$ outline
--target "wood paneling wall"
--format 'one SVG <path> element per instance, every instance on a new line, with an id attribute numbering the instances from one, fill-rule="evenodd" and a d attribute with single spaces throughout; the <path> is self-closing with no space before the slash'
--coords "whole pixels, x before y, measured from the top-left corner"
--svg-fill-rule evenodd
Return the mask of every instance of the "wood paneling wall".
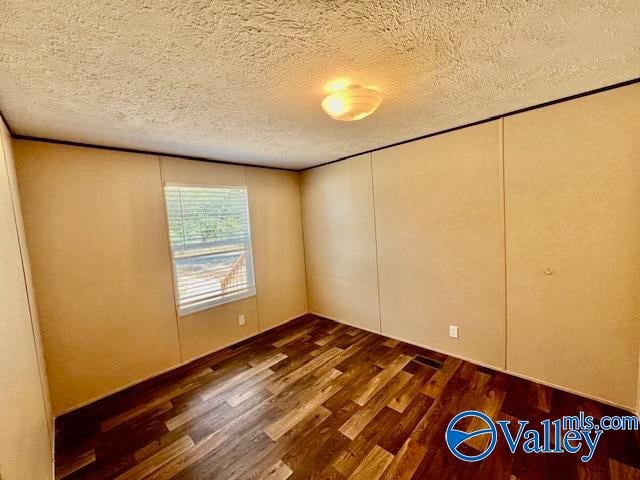
<path id="1" fill-rule="evenodd" d="M 303 210 L 305 253 L 309 303 L 309 311 L 331 318 L 372 331 L 380 331 L 375 235 L 373 204 L 373 189 L 370 154 L 365 154 L 351 159 L 304 172 L 301 181 Z"/>
<path id="2" fill-rule="evenodd" d="M 303 263 L 297 174 L 25 141 L 16 142 L 20 185 L 55 414 L 265 329 L 306 311 L 304 265 L 310 310 L 327 317 L 397 337 L 630 408 L 638 403 L 640 223 L 638 112 L 640 86 L 632 85 L 360 156 L 304 172 L 301 179 L 305 259 Z M 178 320 L 175 315 L 167 234 L 163 208 L 161 170 L 171 182 L 249 185 L 258 296 Z M 460 340 L 448 338 L 448 325 L 460 326 Z M 279 289 L 272 276 L 279 268 L 286 277 Z M 240 311 L 248 318 L 244 328 L 236 324 Z M 506 300 L 504 293 L 506 235 Z M 503 161 L 506 184 L 501 183 Z"/>
<path id="3" fill-rule="evenodd" d="M 247 180 L 253 241 L 253 248 L 260 330 L 264 331 L 308 312 L 304 253 L 304 246 L 302 232 L 302 217 L 299 173 L 257 168 L 247 168 Z"/>
<path id="4" fill-rule="evenodd" d="M 370 186 L 369 154 L 306 171 L 303 176 L 303 210 L 310 309 L 340 321 L 375 330 L 381 308 L 380 332 L 631 409 L 638 409 L 638 360 L 640 329 L 640 159 L 640 85 L 636 84 L 538 109 L 371 153 L 374 184 Z M 460 326 L 460 340 L 448 338 L 448 325 Z M 380 305 L 375 294 L 376 277 L 379 281 Z"/>
<path id="5" fill-rule="evenodd" d="M 17 141 L 16 148 L 18 178 L 40 318 L 54 414 L 59 413 L 166 369 L 180 363 L 168 242 L 166 231 L 159 161 L 158 157 L 35 142 Z"/>
<path id="6" fill-rule="evenodd" d="M 23 479 L 44 480 L 52 478 L 53 469 L 51 443 L 52 427 L 48 407 L 48 394 L 43 363 L 39 357 L 39 345 L 37 316 L 29 296 L 31 290 L 28 285 L 30 281 L 27 251 L 21 237 L 21 225 L 19 201 L 15 185 L 15 175 L 10 135 L 0 119 L 0 390 L 0 421 L 1 425 L 0 444 L 0 477 L 8 479 Z"/>
<path id="7" fill-rule="evenodd" d="M 500 368 L 505 368 L 505 288 L 501 134 L 501 121 L 495 121 L 372 153 L 373 163 L 382 328 L 385 334 Z M 459 339 L 449 338 L 449 325 L 459 326 Z"/>
<path id="8" fill-rule="evenodd" d="M 28 243 L 33 253 L 33 269 L 52 395 L 53 411 L 58 414 L 257 333 L 262 330 L 306 312 L 306 287 L 304 279 L 299 191 L 297 176 L 288 172 L 272 172 L 286 178 L 276 179 L 258 169 L 163 157 L 18 140 L 16 147 L 20 192 L 23 202 Z M 260 218 L 253 218 L 252 236 L 258 295 L 181 318 L 176 316 L 163 191 L 163 180 L 173 183 L 213 185 L 248 185 L 252 205 L 260 205 Z M 262 288 L 270 278 L 263 272 L 277 272 L 282 275 L 281 288 Z M 275 211 L 282 202 L 290 203 L 290 211 L 298 214 L 279 218 Z M 280 296 L 289 295 L 286 307 L 279 307 Z M 279 243 L 288 248 L 275 254 L 273 250 Z M 240 327 L 237 316 L 245 314 L 246 324 Z M 265 313 L 265 325 L 260 325 L 261 311 Z"/>
<path id="9" fill-rule="evenodd" d="M 248 337 L 259 332 L 258 315 L 256 297 L 252 296 L 241 300 L 181 317 L 178 320 L 183 360 L 189 360 L 226 346 L 234 342 Z M 247 183 L 245 167 L 210 163 L 167 157 L 161 157 L 161 163 L 163 183 L 174 184 L 213 186 L 245 186 Z M 245 315 L 245 325 L 239 325 L 238 317 L 241 313 Z"/>
<path id="10" fill-rule="evenodd" d="M 508 293 L 508 367 L 515 372 L 607 400 L 633 409 L 637 402 L 638 356 L 640 333 L 640 86 L 636 84 L 509 117 L 504 124 Z"/>

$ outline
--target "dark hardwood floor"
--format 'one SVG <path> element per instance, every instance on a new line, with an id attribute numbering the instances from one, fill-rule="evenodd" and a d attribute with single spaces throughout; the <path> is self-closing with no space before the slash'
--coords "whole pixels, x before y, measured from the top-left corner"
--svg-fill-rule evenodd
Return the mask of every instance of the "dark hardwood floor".
<path id="1" fill-rule="evenodd" d="M 469 409 L 481 410 L 495 420 L 505 419 L 538 421 L 584 411 L 595 416 L 625 414 L 615 408 L 450 357 L 310 315 L 102 400 L 56 420 L 56 476 L 68 479 L 299 479 L 306 478 L 375 480 L 379 478 L 418 479 L 640 479 L 640 441 L 634 432 L 605 432 L 592 460 L 583 464 L 575 454 L 511 454 L 500 439 L 494 452 L 482 462 L 467 463 L 455 458 L 446 447 L 444 435 L 447 424 L 456 413 Z M 464 447 L 482 449 L 483 437 L 476 437 Z"/>

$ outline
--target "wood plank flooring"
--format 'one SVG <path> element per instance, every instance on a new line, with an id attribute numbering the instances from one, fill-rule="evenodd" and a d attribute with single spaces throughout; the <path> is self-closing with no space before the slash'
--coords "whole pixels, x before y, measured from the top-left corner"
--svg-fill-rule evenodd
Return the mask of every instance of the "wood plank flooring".
<path id="1" fill-rule="evenodd" d="M 537 421 L 585 411 L 595 416 L 627 414 L 611 407 L 440 354 L 309 315 L 100 401 L 56 420 L 56 477 L 68 479 L 225 479 L 283 480 L 308 478 L 341 480 L 414 479 L 503 479 L 507 480 L 564 479 L 640 480 L 640 438 L 632 432 L 605 432 L 592 461 L 583 464 L 575 455 L 541 455 L 511 454 L 502 441 L 488 458 L 473 465 L 456 459 L 445 446 L 444 428 L 455 414 L 468 408 L 483 411 L 492 418 Z M 483 449 L 486 435 L 468 441 L 469 448 Z M 416 360 L 416 356 L 426 357 L 429 364 Z"/>

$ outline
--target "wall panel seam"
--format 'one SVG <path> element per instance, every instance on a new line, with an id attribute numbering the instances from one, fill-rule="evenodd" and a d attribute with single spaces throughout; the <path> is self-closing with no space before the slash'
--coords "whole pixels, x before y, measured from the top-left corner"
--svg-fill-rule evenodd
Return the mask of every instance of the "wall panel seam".
<path id="1" fill-rule="evenodd" d="M 505 152 L 504 147 L 505 143 L 504 138 L 504 116 L 500 120 L 500 133 L 499 150 L 500 164 L 502 176 L 502 202 L 503 224 L 503 248 L 504 270 L 504 355 L 504 365 L 505 369 L 508 368 L 507 362 L 508 356 L 507 352 L 508 348 L 508 294 L 507 290 L 508 286 L 507 251 L 507 232 L 506 209 L 506 171 Z"/>
<path id="2" fill-rule="evenodd" d="M 381 301 L 380 276 L 379 267 L 378 240 L 378 233 L 376 217 L 375 187 L 374 184 L 373 161 L 373 153 L 369 153 L 370 168 L 371 176 L 372 202 L 373 226 L 374 240 L 375 252 L 376 274 L 377 295 L 378 301 L 379 329 L 380 333 L 382 333 L 382 324 Z"/>
<path id="3" fill-rule="evenodd" d="M 253 265 L 253 280 L 255 293 L 254 297 L 255 301 L 256 319 L 258 332 L 262 332 L 261 316 L 260 312 L 261 310 L 259 298 L 260 298 L 260 294 L 256 272 L 256 261 L 254 245 L 254 231 L 253 233 L 254 224 L 252 217 L 251 201 L 252 195 L 249 183 L 249 177 L 247 167 L 243 166 L 244 185 L 246 189 L 247 201 L 247 211 L 249 226 L 249 232 L 251 248 L 251 257 Z M 236 323 L 238 320 L 236 317 Z"/>
<path id="4" fill-rule="evenodd" d="M 298 183 L 298 196 L 299 200 L 300 220 L 300 231 L 302 243 L 303 253 L 303 265 L 305 285 L 305 296 L 306 302 L 305 309 L 308 314 L 309 310 L 309 288 L 307 274 L 306 249 L 306 245 L 304 233 L 304 212 L 302 202 L 302 172 L 296 172 L 296 175 Z"/>
<path id="5" fill-rule="evenodd" d="M 303 173 L 299 171 L 299 191 L 300 199 L 301 221 L 302 234 L 303 248 L 303 252 L 305 275 L 305 285 L 307 304 L 307 311 L 310 312 L 311 310 L 310 293 L 308 273 L 307 262 L 308 264 L 307 251 L 307 244 L 305 236 L 305 226 L 304 213 L 303 200 L 302 177 Z"/>
<path id="6" fill-rule="evenodd" d="M 8 160 L 9 156 L 8 151 L 9 146 L 5 145 L 5 142 L 0 139 L 0 142 L 3 152 L 5 167 L 7 174 L 6 178 L 15 229 L 16 240 L 20 257 L 20 264 L 22 268 L 22 277 L 25 291 L 25 295 L 34 350 L 39 376 L 38 382 L 40 386 L 42 401 L 42 406 L 49 439 L 53 439 L 53 434 L 52 425 L 49 425 L 49 415 L 47 411 L 47 404 L 48 400 L 45 393 L 48 389 L 48 385 L 43 385 L 42 379 L 43 373 L 46 378 L 46 366 L 41 363 L 38 353 L 38 344 L 36 338 L 36 331 L 34 326 L 32 306 L 32 301 L 34 301 L 29 294 L 28 281 L 26 273 L 23 246 L 20 240 L 20 232 L 18 226 L 18 216 L 16 212 L 16 204 L 14 200 L 14 195 L 19 195 L 19 191 L 14 193 L 9 176 L 13 171 L 9 166 Z M 53 461 L 53 451 L 51 442 L 47 442 L 49 446 L 49 456 Z"/>
<path id="7" fill-rule="evenodd" d="M 635 78 L 629 80 L 560 98 L 528 106 L 515 110 L 495 115 L 489 117 L 464 124 L 414 137 L 394 143 L 351 154 L 340 158 L 315 165 L 296 170 L 302 172 L 309 170 L 344 161 L 354 157 L 387 149 L 420 140 L 441 135 L 463 129 L 498 120 L 508 117 L 570 101 L 604 92 L 621 88 L 638 83 L 640 83 L 640 78 Z"/>
<path id="8" fill-rule="evenodd" d="M 165 177 L 163 167 L 163 162 L 162 157 L 157 157 L 159 166 L 161 189 L 164 218 L 164 226 L 166 233 L 166 238 L 167 242 L 171 276 L 173 296 L 173 301 L 175 320 L 178 342 L 178 350 L 180 362 L 184 361 L 183 347 L 182 342 L 179 322 L 180 318 L 178 313 L 176 285 L 177 285 L 176 278 L 170 235 L 168 225 L 168 215 L 166 203 L 164 196 Z"/>
<path id="9" fill-rule="evenodd" d="M 523 379 L 551 387 L 558 390 L 576 395 L 611 406 L 622 409 L 633 414 L 633 407 L 597 396 L 555 383 L 538 378 L 534 376 L 527 375 L 492 364 L 486 362 L 482 362 L 476 359 L 423 343 L 405 337 L 383 333 L 384 337 L 391 338 L 405 343 L 439 353 L 468 362 L 474 365 L 487 368 L 497 372 L 501 372 L 514 377 Z M 341 324 L 354 327 L 374 334 L 378 333 L 373 330 L 333 317 L 327 316 L 323 314 L 311 311 L 310 314 L 331 320 Z"/>

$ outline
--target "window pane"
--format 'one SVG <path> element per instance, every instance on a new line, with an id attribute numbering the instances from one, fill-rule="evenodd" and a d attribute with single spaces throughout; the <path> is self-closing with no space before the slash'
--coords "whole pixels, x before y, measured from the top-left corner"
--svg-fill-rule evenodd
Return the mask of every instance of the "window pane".
<path id="1" fill-rule="evenodd" d="M 171 242 L 175 249 L 190 254 L 195 250 L 217 251 L 221 248 L 227 249 L 232 244 L 246 244 L 249 239 L 246 198 L 246 193 L 244 189 L 218 188 L 212 189 L 188 187 L 167 187 L 167 208 L 169 216 L 169 222 Z"/>
<path id="2" fill-rule="evenodd" d="M 191 301 L 216 295 L 226 295 L 237 292 L 238 288 L 246 288 L 249 284 L 246 265 L 246 252 L 238 253 L 178 258 L 175 263 L 178 282 L 179 298 L 184 301 Z"/>
<path id="3" fill-rule="evenodd" d="M 250 295 L 255 292 L 253 277 L 253 272 L 246 192 L 244 188 L 212 188 L 167 186 L 165 189 L 171 245 L 173 254 L 179 307 L 182 313 L 215 303 L 221 303 L 228 299 L 234 299 L 245 294 Z"/>

